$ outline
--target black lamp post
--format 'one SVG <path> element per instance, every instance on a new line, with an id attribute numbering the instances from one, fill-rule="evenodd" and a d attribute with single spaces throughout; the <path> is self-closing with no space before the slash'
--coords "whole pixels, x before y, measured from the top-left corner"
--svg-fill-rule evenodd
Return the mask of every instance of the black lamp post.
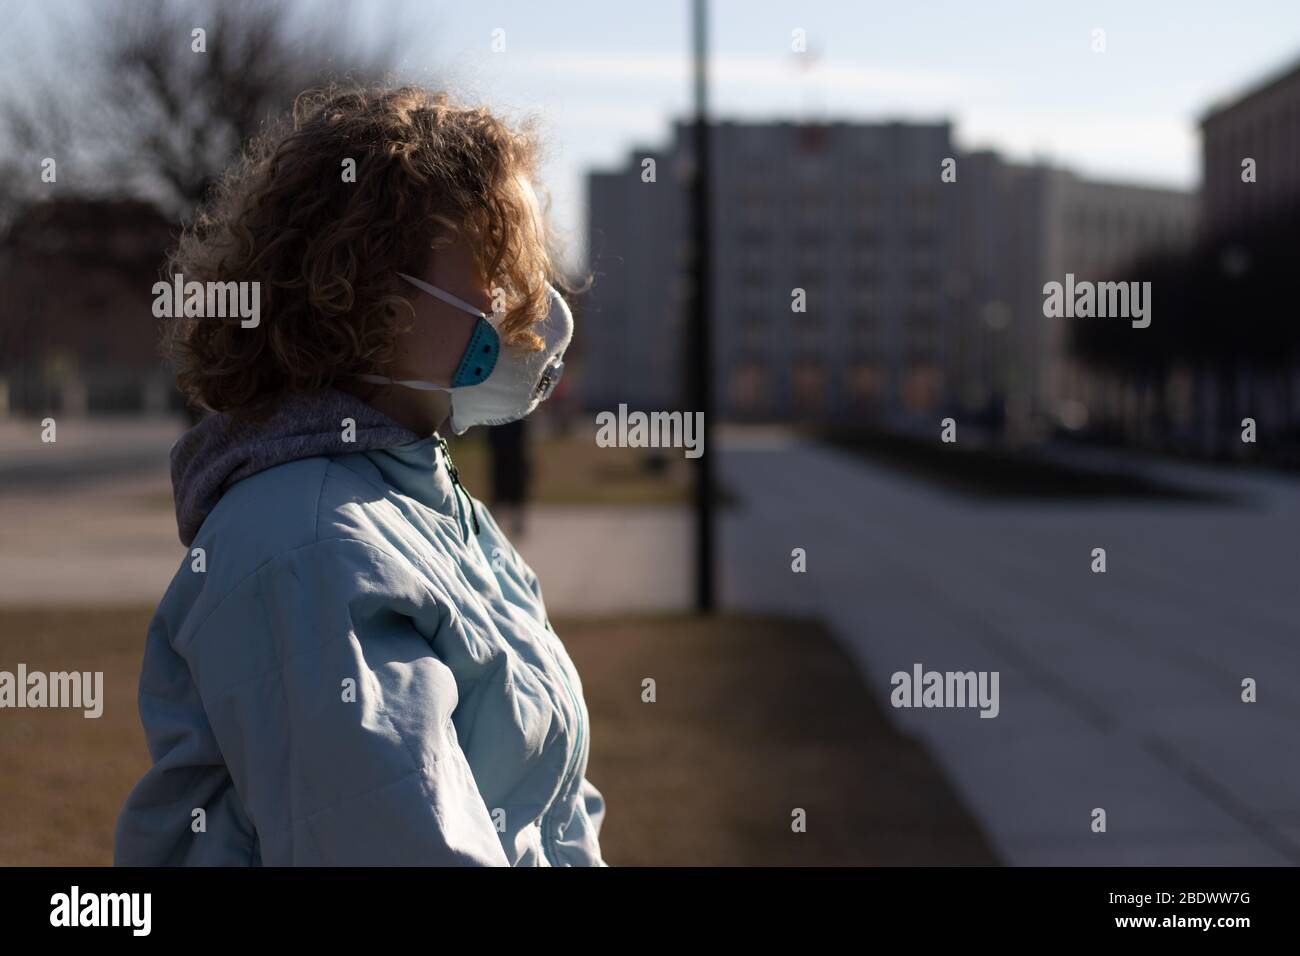
<path id="1" fill-rule="evenodd" d="M 712 516 L 713 461 L 714 447 L 711 440 L 712 404 L 712 364 L 710 326 L 711 319 L 709 181 L 710 168 L 707 111 L 707 0 L 693 0 L 694 66 L 694 159 L 690 192 L 693 236 L 692 281 L 693 290 L 688 353 L 687 379 L 692 410 L 701 413 L 703 433 L 700 438 L 705 453 L 696 460 L 694 492 L 695 532 L 695 604 L 697 612 L 707 614 L 715 610 L 714 555 L 714 532 Z"/>

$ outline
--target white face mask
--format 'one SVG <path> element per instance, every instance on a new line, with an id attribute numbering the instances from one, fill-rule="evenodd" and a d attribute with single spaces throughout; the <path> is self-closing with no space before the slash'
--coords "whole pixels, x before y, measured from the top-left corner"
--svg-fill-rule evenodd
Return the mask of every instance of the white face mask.
<path id="1" fill-rule="evenodd" d="M 474 425 L 499 425 L 526 417 L 552 393 L 563 372 L 563 357 L 572 337 L 574 325 L 572 313 L 560 293 L 548 283 L 550 306 L 547 318 L 529 327 L 544 341 L 542 349 L 533 351 L 501 346 L 498 332 L 483 312 L 455 296 L 409 275 L 398 273 L 403 279 L 430 294 L 479 318 L 458 368 L 449 386 L 418 380 L 398 380 L 376 375 L 357 375 L 360 380 L 424 390 L 445 391 L 452 395 L 450 425 L 455 434 L 460 435 Z"/>

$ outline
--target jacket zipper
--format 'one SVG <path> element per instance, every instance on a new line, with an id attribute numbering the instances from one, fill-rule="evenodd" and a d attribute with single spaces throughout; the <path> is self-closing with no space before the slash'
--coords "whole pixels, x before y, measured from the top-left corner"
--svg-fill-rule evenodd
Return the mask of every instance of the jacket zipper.
<path id="1" fill-rule="evenodd" d="M 556 856 L 557 840 L 552 819 L 556 806 L 562 799 L 582 754 L 585 732 L 582 707 L 568 680 L 565 669 L 548 643 L 547 650 L 555 664 L 562 681 L 573 705 L 577 724 L 576 744 L 573 756 L 566 766 L 555 801 L 544 815 L 542 820 L 544 850 L 553 867 L 556 864 Z M 558 636 L 550 628 L 548 621 L 545 628 L 550 634 L 550 640 L 558 640 Z"/>
<path id="2" fill-rule="evenodd" d="M 466 524 L 465 533 L 468 537 L 468 523 L 465 523 L 459 499 L 462 493 L 466 497 L 468 509 L 472 520 L 475 535 L 479 535 L 481 531 L 472 499 L 464 488 L 459 479 L 458 471 L 451 457 L 446 439 L 439 435 L 438 440 L 440 449 L 452 483 L 457 501 L 457 510 L 460 521 Z"/>
<path id="3" fill-rule="evenodd" d="M 553 867 L 557 861 L 557 841 L 553 821 L 553 813 L 568 787 L 582 754 L 585 737 L 585 724 L 582 714 L 582 706 L 569 681 L 564 667 L 548 642 L 546 647 L 572 703 L 577 723 L 576 741 L 574 754 L 566 764 L 555 801 L 542 817 L 543 852 Z M 459 499 L 460 493 L 465 495 L 476 535 L 480 534 L 481 530 L 472 499 L 459 480 L 459 474 L 450 454 L 445 438 L 438 436 L 439 446 L 457 497 L 457 509 L 460 520 L 464 525 Z M 547 621 L 545 628 L 552 640 L 559 640 Z"/>

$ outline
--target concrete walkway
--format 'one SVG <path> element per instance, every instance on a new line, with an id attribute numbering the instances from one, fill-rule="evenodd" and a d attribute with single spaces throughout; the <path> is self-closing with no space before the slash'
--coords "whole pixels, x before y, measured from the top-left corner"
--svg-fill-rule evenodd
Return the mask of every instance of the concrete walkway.
<path id="1" fill-rule="evenodd" d="M 24 485 L 21 489 L 0 489 L 0 605 L 157 604 L 186 553 L 177 536 L 167 472 L 155 469 L 142 473 L 98 479 L 70 490 L 56 481 L 45 487 Z"/>
<path id="2" fill-rule="evenodd" d="M 0 484 L 0 605 L 115 605 L 156 604 L 186 553 L 177 536 L 168 474 L 156 466 L 145 471 L 79 481 L 72 487 L 59 480 Z M 514 541 L 539 576 L 550 614 L 594 614 L 685 609 L 688 605 L 691 567 L 687 557 L 689 522 L 684 509 L 667 507 L 622 508 L 542 506 L 530 509 L 526 532 Z"/>
<path id="3" fill-rule="evenodd" d="M 512 539 L 541 582 L 548 614 L 588 615 L 634 611 L 675 611 L 691 607 L 690 514 L 683 508 L 665 506 L 629 507 L 579 507 L 541 506 L 531 509 L 526 534 Z"/>
<path id="4" fill-rule="evenodd" d="M 889 709 L 901 726 L 929 744 L 1007 862 L 1015 864 L 1294 864 L 1300 861 L 1300 501 L 1296 484 L 1280 477 L 1161 464 L 1162 477 L 1249 495 L 1249 505 L 972 503 L 834 451 L 777 438 L 733 437 L 721 459 L 721 477 L 746 505 L 725 522 L 725 588 L 728 604 L 748 609 L 802 612 L 823 616 L 857 657 L 873 691 L 887 708 L 891 674 L 920 663 L 927 669 L 1000 671 L 1001 716 L 981 720 L 973 709 Z M 1259 703 L 1240 702 L 1243 677 L 1259 681 Z M 1090 573 L 1092 548 L 1107 548 L 1108 573 Z M 792 573 L 790 553 L 795 546 L 807 549 L 807 573 Z M 1091 811 L 1106 809 L 1107 833 L 1091 833 Z"/>
<path id="5" fill-rule="evenodd" d="M 89 419 L 58 416 L 55 443 L 44 443 L 39 419 L 0 420 L 0 605 L 156 604 L 186 552 L 177 538 L 167 466 L 169 448 L 185 427 L 179 417 L 102 417 Z M 689 599 L 688 516 L 681 508 L 593 508 L 546 506 L 531 508 L 526 533 L 514 541 L 538 573 L 552 614 L 592 614 L 685 608 Z"/>

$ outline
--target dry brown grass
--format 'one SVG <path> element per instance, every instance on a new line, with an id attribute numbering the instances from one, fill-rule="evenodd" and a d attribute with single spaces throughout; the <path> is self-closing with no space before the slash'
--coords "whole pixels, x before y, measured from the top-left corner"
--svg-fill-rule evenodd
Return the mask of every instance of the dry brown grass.
<path id="1" fill-rule="evenodd" d="M 894 733 L 869 698 L 850 661 L 817 625 L 804 621 L 727 617 L 712 622 L 676 616 L 554 622 L 581 672 L 591 718 L 593 752 L 588 774 L 608 800 L 601 846 L 610 865 L 907 864 L 996 862 L 982 837 L 928 757 L 915 743 Z M 0 609 L 0 668 L 105 671 L 105 715 L 94 721 L 64 710 L 0 710 L 0 865 L 98 865 L 111 863 L 113 825 L 122 801 L 149 763 L 134 703 L 148 609 L 120 610 Z M 649 676 L 657 682 L 657 703 L 641 702 L 641 682 Z M 807 810 L 808 832 L 791 832 L 791 810 Z"/>
<path id="2" fill-rule="evenodd" d="M 0 865 L 109 865 L 112 860 L 112 833 L 117 814 L 131 787 L 150 764 L 136 708 L 136 691 L 146 626 L 152 611 L 145 609 L 0 609 L 0 670 L 14 671 L 21 660 L 32 671 L 104 671 L 104 704 L 102 717 L 87 720 L 79 710 L 0 710 Z"/>
<path id="3" fill-rule="evenodd" d="M 594 728 L 588 776 L 607 798 L 608 812 L 601 848 L 610 865 L 827 865 L 990 864 L 998 861 L 928 755 L 912 740 L 895 733 L 870 698 L 850 659 L 818 624 L 811 621 L 734 617 L 711 621 L 686 616 L 560 623 L 556 625 L 580 672 Z M 656 681 L 657 703 L 641 703 L 641 682 L 648 676 Z M 806 810 L 807 832 L 791 832 L 792 809 Z"/>
<path id="4" fill-rule="evenodd" d="M 595 444 L 594 436 L 570 435 L 532 439 L 531 443 L 532 479 L 529 500 L 536 504 L 557 504 L 591 506 L 672 505 L 690 502 L 693 461 L 686 459 L 680 449 L 603 448 Z M 488 448 L 481 429 L 474 429 L 465 436 L 449 440 L 449 448 L 465 486 L 478 497 L 491 503 L 490 465 Z M 724 488 L 716 492 L 720 503 L 729 500 Z M 653 458 L 662 463 L 659 469 L 650 468 Z"/>

